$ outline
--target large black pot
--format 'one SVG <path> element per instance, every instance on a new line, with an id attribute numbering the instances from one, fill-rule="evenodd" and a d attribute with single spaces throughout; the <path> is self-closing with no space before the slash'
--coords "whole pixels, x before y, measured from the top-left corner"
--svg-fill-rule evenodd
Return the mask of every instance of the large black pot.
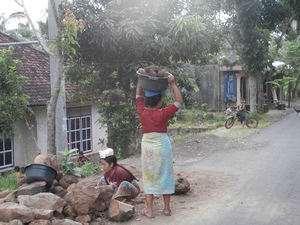
<path id="1" fill-rule="evenodd" d="M 25 165 L 24 171 L 25 169 L 25 179 L 28 184 L 38 181 L 44 181 L 48 184 L 47 185 L 48 188 L 52 186 L 54 180 L 57 175 L 57 171 L 53 168 L 49 166 L 42 164 L 30 164 L 26 166 Z"/>

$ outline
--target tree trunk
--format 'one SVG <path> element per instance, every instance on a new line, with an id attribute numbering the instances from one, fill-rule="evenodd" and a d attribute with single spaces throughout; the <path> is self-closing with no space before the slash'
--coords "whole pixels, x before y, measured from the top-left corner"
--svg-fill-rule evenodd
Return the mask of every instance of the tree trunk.
<path id="1" fill-rule="evenodd" d="M 273 103 L 277 103 L 278 101 L 277 92 L 276 94 L 276 89 L 273 87 L 271 87 L 271 90 L 273 99 Z"/>
<path id="2" fill-rule="evenodd" d="M 291 95 L 292 87 L 292 82 L 289 82 L 288 87 L 288 106 L 286 107 L 290 108 Z"/>
<path id="3" fill-rule="evenodd" d="M 292 89 L 292 98 L 291 96 L 292 99 L 297 98 L 297 92 L 300 80 L 300 75 L 298 75 L 297 78 L 296 82 L 293 88 Z"/>
<path id="4" fill-rule="evenodd" d="M 61 147 L 61 141 L 58 141 L 60 143 L 57 143 L 57 129 L 56 124 L 61 126 L 64 124 L 57 124 L 57 117 L 60 118 L 57 114 L 57 107 L 60 91 L 62 91 L 64 96 L 64 86 L 62 89 L 61 86 L 63 77 L 63 73 L 65 60 L 62 54 L 62 47 L 57 44 L 53 55 L 51 55 L 50 66 L 51 88 L 51 97 L 48 105 L 47 106 L 47 149 L 47 153 L 57 155 L 57 147 Z M 47 3 L 50 5 L 48 7 L 49 15 L 48 19 L 49 23 L 49 37 L 50 41 L 61 38 L 62 26 L 60 20 L 62 14 L 59 9 L 60 0 L 51 0 Z M 61 42 L 61 40 L 56 40 L 56 42 Z M 66 149 L 60 149 L 61 152 Z"/>
<path id="5" fill-rule="evenodd" d="M 257 76 L 257 101 L 258 105 L 257 110 L 260 112 L 264 112 L 264 107 L 263 90 L 263 83 L 264 77 L 262 73 L 258 73 Z"/>
<path id="6" fill-rule="evenodd" d="M 248 78 L 249 82 L 250 102 L 250 112 L 255 112 L 257 111 L 256 102 L 257 89 L 256 80 L 256 76 L 252 75 L 249 75 Z"/>
<path id="7" fill-rule="evenodd" d="M 62 55 L 60 55 L 56 57 L 57 61 L 56 74 L 56 79 L 54 83 L 54 87 L 52 92 L 51 93 L 51 97 L 48 105 L 47 106 L 47 127 L 48 131 L 47 136 L 47 153 L 56 155 L 56 111 L 57 103 L 61 85 L 61 82 L 63 77 L 63 73 L 64 59 Z"/>

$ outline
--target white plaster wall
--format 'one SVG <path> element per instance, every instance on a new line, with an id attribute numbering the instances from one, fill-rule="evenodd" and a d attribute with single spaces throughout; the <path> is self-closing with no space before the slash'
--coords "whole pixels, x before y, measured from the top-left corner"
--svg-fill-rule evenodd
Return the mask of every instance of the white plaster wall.
<path id="1" fill-rule="evenodd" d="M 33 134 L 35 137 L 36 141 L 32 138 L 32 134 L 25 122 L 19 122 L 18 125 L 20 128 L 20 135 L 15 135 L 13 142 L 14 150 L 14 162 L 15 166 L 25 167 L 28 164 L 33 163 L 35 158 L 39 151 L 42 153 L 47 153 L 47 113 L 46 106 L 33 107 L 34 114 L 28 121 L 32 129 Z M 97 121 L 100 116 L 97 110 L 97 103 L 91 103 L 83 105 L 77 104 L 68 104 L 67 107 L 76 107 L 91 106 L 92 130 L 92 153 L 89 154 L 98 153 L 99 150 L 107 149 L 106 145 L 102 146 L 99 143 L 99 138 L 107 140 L 106 129 L 101 128 Z"/>
<path id="2" fill-rule="evenodd" d="M 100 118 L 100 114 L 97 111 L 97 104 L 93 103 L 92 105 L 91 103 L 92 119 L 92 134 L 93 152 L 97 152 L 100 150 L 106 149 L 106 142 L 105 140 L 105 144 L 103 147 L 100 143 L 99 145 L 99 138 L 107 140 L 106 127 L 105 129 L 101 128 L 100 129 L 100 124 L 96 121 Z"/>
<path id="3" fill-rule="evenodd" d="M 33 116 L 28 119 L 29 126 L 31 127 L 31 131 L 28 127 L 25 122 L 22 121 L 17 124 L 19 126 L 20 134 L 14 136 L 13 147 L 14 145 L 14 162 L 15 166 L 23 167 L 29 164 L 34 162 L 34 160 L 38 153 L 38 148 L 35 142 L 34 138 L 36 138 L 36 126 L 35 117 Z"/>
<path id="4" fill-rule="evenodd" d="M 42 154 L 43 153 L 47 153 L 47 111 L 46 106 L 39 106 L 41 107 L 37 107 L 33 108 L 33 109 L 35 116 L 36 124 L 37 136 L 37 140 L 38 146 Z"/>

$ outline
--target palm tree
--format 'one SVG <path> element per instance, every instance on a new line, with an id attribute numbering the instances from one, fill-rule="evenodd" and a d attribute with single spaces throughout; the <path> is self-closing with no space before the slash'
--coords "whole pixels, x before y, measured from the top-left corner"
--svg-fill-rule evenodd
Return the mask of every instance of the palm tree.
<path id="1" fill-rule="evenodd" d="M 0 32 L 7 34 L 16 39 L 20 41 L 23 41 L 36 40 L 36 37 L 33 31 L 28 22 L 24 23 L 18 23 L 18 27 L 13 29 L 7 29 L 7 26 L 10 20 L 14 19 L 18 19 L 16 20 L 27 18 L 23 12 L 19 12 L 11 14 L 8 18 L 7 17 L 6 19 L 3 12 L 0 16 Z M 37 23 L 39 28 L 38 32 L 40 33 L 41 37 L 44 41 L 49 39 L 48 28 L 48 20 L 45 21 L 47 22 L 39 21 Z M 34 47 L 38 48 L 40 47 L 36 46 Z"/>
<path id="2" fill-rule="evenodd" d="M 43 38 L 44 39 L 49 40 L 49 31 L 48 24 L 48 20 L 47 18 L 46 22 L 41 21 L 37 21 L 38 27 L 39 27 L 39 31 L 40 33 Z"/>
<path id="3" fill-rule="evenodd" d="M 13 13 L 6 18 L 4 15 L 4 13 L 0 14 L 0 32 L 6 33 L 7 31 L 7 24 L 11 21 L 9 20 L 15 19 L 20 20 L 18 19 L 26 18 L 26 15 L 22 12 L 15 12 L 17 13 Z"/>
<path id="4" fill-rule="evenodd" d="M 6 30 L 6 33 L 11 36 L 16 38 L 17 39 L 21 41 L 29 40 L 33 40 L 34 38 L 34 34 L 31 28 L 30 27 L 28 21 L 26 24 L 22 23 L 18 23 L 18 27 L 14 29 L 8 30 Z"/>

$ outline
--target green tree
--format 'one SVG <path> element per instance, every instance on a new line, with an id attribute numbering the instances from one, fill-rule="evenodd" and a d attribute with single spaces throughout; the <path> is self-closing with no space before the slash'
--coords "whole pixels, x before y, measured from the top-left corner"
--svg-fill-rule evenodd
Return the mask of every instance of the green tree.
<path id="1" fill-rule="evenodd" d="M 18 20 L 24 18 L 26 18 L 26 15 L 22 12 L 15 12 L 17 13 L 13 13 L 7 17 L 5 17 L 4 13 L 0 14 L 0 32 L 6 33 L 7 31 L 7 26 L 11 20 Z"/>
<path id="2" fill-rule="evenodd" d="M 26 23 L 18 23 L 18 27 L 16 29 L 12 29 L 8 31 L 7 30 L 7 34 L 19 40 L 25 41 L 26 40 L 33 40 L 34 38 L 34 34 L 31 28 L 30 27 L 28 22 Z"/>
<path id="3" fill-rule="evenodd" d="M 49 5 L 53 14 L 55 27 L 57 28 L 57 32 L 55 32 L 54 38 L 50 40 L 51 44 L 50 47 L 44 42 L 40 34 L 36 28 L 28 12 L 23 0 L 14 0 L 18 5 L 22 7 L 30 25 L 43 50 L 51 57 L 55 60 L 56 64 L 55 73 L 56 75 L 54 79 L 53 86 L 51 89 L 51 97 L 47 109 L 47 152 L 50 154 L 57 154 L 56 143 L 56 110 L 59 94 L 62 89 L 62 82 L 64 75 L 64 70 L 65 66 L 67 67 L 72 57 L 76 53 L 74 45 L 77 45 L 77 34 L 83 27 L 83 21 L 77 21 L 74 16 L 72 12 L 68 10 L 63 11 L 59 0 L 49 0 Z"/>
<path id="4" fill-rule="evenodd" d="M 257 95 L 257 82 L 261 87 L 261 97 L 262 95 L 262 76 L 261 72 L 267 65 L 269 41 L 269 36 L 270 32 L 261 25 L 261 10 L 263 6 L 261 1 L 251 0 L 248 1 L 236 0 L 224 1 L 227 3 L 226 8 L 230 14 L 229 20 L 231 28 L 230 28 L 235 45 L 234 46 L 239 56 L 239 63 L 242 65 L 243 71 L 248 77 L 250 93 L 250 107 L 251 111 L 256 111 Z M 258 78 L 258 81 L 255 79 Z"/>
<path id="5" fill-rule="evenodd" d="M 276 79 L 270 82 L 268 83 L 270 83 L 276 87 L 280 87 L 287 88 L 288 100 L 288 107 L 290 107 L 290 100 L 297 96 L 296 95 L 298 88 L 300 80 L 300 46 L 299 42 L 295 41 L 286 41 L 288 40 L 284 41 L 277 55 L 277 59 L 283 62 L 284 63 L 283 65 L 278 67 L 274 72 L 275 77 L 278 73 L 279 74 L 284 77 L 280 79 Z"/>
<path id="6" fill-rule="evenodd" d="M 173 0 L 152 1 L 140 0 L 123 0 L 119 1 L 111 0 L 97 0 L 87 1 L 73 0 L 72 4 L 64 6 L 73 11 L 77 18 L 86 21 L 85 29 L 79 36 L 79 47 L 77 51 L 77 58 L 73 65 L 68 72 L 68 79 L 78 84 L 79 99 L 86 100 L 105 95 L 105 100 L 100 99 L 99 112 L 108 126 L 108 145 L 124 155 L 128 149 L 130 140 L 124 142 L 124 138 L 130 139 L 139 129 L 136 116 L 134 88 L 137 81 L 136 70 L 140 67 L 144 67 L 150 64 L 155 64 L 166 68 L 175 75 L 179 82 L 177 70 L 186 63 L 205 64 L 219 51 L 218 36 L 213 21 L 209 20 L 208 13 L 197 13 L 189 1 Z M 115 105 L 111 102 L 116 100 L 116 95 L 128 104 Z M 122 115 L 124 120 L 118 127 L 114 126 Z M 110 92 L 116 90 L 115 95 Z M 118 94 L 121 89 L 122 95 Z M 106 108 L 102 107 L 105 102 Z"/>
<path id="7" fill-rule="evenodd" d="M 12 58 L 13 47 L 9 47 L 8 51 L 7 49 L 0 50 L 0 108 L 0 139 L 4 139 L 11 138 L 17 133 L 18 129 L 16 122 L 27 118 L 32 112 L 29 106 L 28 102 L 29 96 L 23 93 L 27 85 L 27 77 L 21 76 L 18 73 L 21 66 L 21 62 Z"/>
<path id="8" fill-rule="evenodd" d="M 300 3 L 299 1 L 289 0 L 281 0 L 276 3 L 278 4 L 277 11 L 276 9 L 274 14 L 273 12 L 273 17 L 278 17 L 277 19 L 277 23 L 275 24 L 274 35 L 273 35 L 275 39 L 276 43 L 276 53 L 278 53 L 279 49 L 282 47 L 283 43 L 286 39 L 291 40 L 296 39 L 295 34 L 299 34 L 300 26 L 299 28 L 300 16 L 299 18 L 300 10 Z M 272 10 L 271 8 L 270 11 Z M 270 15 L 271 17 L 271 12 Z"/>

